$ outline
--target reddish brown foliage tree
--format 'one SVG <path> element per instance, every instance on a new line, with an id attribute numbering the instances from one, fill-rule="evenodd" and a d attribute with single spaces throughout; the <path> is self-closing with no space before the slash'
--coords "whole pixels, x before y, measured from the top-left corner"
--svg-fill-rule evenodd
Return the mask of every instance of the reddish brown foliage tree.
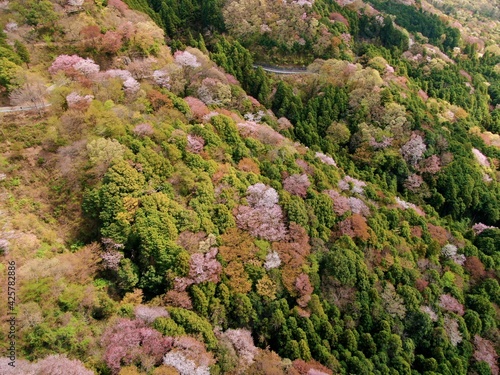
<path id="1" fill-rule="evenodd" d="M 175 307 L 179 307 L 187 309 L 192 309 L 192 302 L 190 297 L 188 293 L 184 291 L 180 292 L 175 290 L 169 290 L 165 295 L 165 296 L 164 300 L 167 305 L 170 305 Z"/>
<path id="2" fill-rule="evenodd" d="M 358 238 L 364 241 L 368 240 L 370 237 L 368 230 L 368 226 L 366 223 L 366 219 L 362 216 L 358 214 L 353 214 L 352 216 L 339 223 L 339 230 L 341 235 L 346 235 L 352 238 Z"/>
<path id="3" fill-rule="evenodd" d="M 260 174 L 260 170 L 259 167 L 256 162 L 249 158 L 242 158 L 238 164 L 238 169 L 243 170 L 241 171 L 248 172 L 258 174 Z"/>
<path id="4" fill-rule="evenodd" d="M 423 279 L 417 279 L 415 282 L 415 288 L 421 292 L 428 286 L 428 284 L 430 283 Z"/>
<path id="5" fill-rule="evenodd" d="M 290 225 L 288 240 L 290 242 L 276 242 L 272 244 L 272 249 L 278 253 L 283 265 L 282 276 L 283 283 L 290 294 L 297 297 L 296 281 L 302 271 L 302 267 L 305 263 L 306 259 L 310 252 L 309 237 L 304 228 L 297 224 L 292 222 Z"/>
<path id="6" fill-rule="evenodd" d="M 474 279 L 479 279 L 485 276 L 485 268 L 483 264 L 479 258 L 475 256 L 470 256 L 472 257 L 467 257 L 464 266 L 465 268 Z"/>
<path id="7" fill-rule="evenodd" d="M 432 238 L 438 242 L 441 247 L 445 245 L 448 241 L 448 235 L 447 231 L 443 228 L 439 226 L 436 226 L 430 223 L 427 224 L 429 232 Z"/>
<path id="8" fill-rule="evenodd" d="M 168 96 L 156 90 L 153 89 L 149 91 L 148 90 L 147 97 L 153 108 L 156 111 L 162 107 L 167 105 L 170 109 L 172 106 L 172 102 L 168 97 Z"/>

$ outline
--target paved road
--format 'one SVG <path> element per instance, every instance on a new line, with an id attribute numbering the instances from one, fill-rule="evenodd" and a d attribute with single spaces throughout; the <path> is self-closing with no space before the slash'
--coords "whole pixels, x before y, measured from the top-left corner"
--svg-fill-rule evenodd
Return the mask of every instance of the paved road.
<path id="1" fill-rule="evenodd" d="M 37 106 L 10 106 L 8 107 L 0 107 L 0 113 L 5 113 L 20 112 L 27 111 L 37 110 L 41 109 Z M 44 104 L 43 109 L 50 107 L 51 105 L 49 102 L 48 104 Z"/>
<path id="2" fill-rule="evenodd" d="M 304 68 L 296 68 L 290 69 L 273 66 L 262 65 L 258 64 L 254 64 L 253 67 L 256 68 L 260 67 L 265 71 L 278 74 L 310 74 L 312 73 L 308 71 Z"/>

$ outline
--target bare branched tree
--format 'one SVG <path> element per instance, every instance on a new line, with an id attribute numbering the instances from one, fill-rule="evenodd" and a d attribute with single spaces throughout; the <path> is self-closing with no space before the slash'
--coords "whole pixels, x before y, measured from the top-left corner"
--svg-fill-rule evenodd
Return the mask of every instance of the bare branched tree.
<path id="1" fill-rule="evenodd" d="M 12 105 L 22 106 L 26 106 L 30 109 L 36 110 L 40 116 L 45 106 L 45 102 L 44 100 L 47 94 L 47 89 L 43 82 L 38 80 L 27 82 L 20 87 L 13 90 L 10 95 L 10 100 Z"/>

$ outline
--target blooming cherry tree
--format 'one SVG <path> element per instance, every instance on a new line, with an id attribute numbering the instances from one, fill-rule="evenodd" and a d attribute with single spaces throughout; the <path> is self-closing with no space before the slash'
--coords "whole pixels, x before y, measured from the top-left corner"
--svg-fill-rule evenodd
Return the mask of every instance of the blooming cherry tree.
<path id="1" fill-rule="evenodd" d="M 290 193 L 298 196 L 304 198 L 307 194 L 307 190 L 311 183 L 310 182 L 306 174 L 295 174 L 288 177 L 283 181 L 283 185 L 284 189 Z"/>
<path id="2" fill-rule="evenodd" d="M 237 224 L 241 229 L 248 230 L 252 236 L 258 237 L 272 241 L 279 241 L 285 238 L 286 234 L 286 229 L 283 220 L 283 213 L 281 207 L 277 204 L 278 200 L 278 193 L 272 188 L 261 183 L 257 183 L 248 187 L 247 192 L 247 201 L 250 206 L 239 206 L 236 210 L 236 218 Z"/>
<path id="3" fill-rule="evenodd" d="M 73 109 L 85 110 L 91 103 L 94 98 L 94 96 L 92 95 L 88 95 L 82 96 L 75 92 L 73 92 L 66 96 L 66 101 L 68 105 L 68 108 Z"/>
<path id="4" fill-rule="evenodd" d="M 184 67 L 197 68 L 201 66 L 201 64 L 194 55 L 187 51 L 177 51 L 174 55 L 174 59 L 176 63 Z"/>
<path id="5" fill-rule="evenodd" d="M 477 162 L 482 166 L 488 168 L 490 167 L 490 164 L 488 158 L 477 149 L 473 147 L 472 152 Z"/>
<path id="6" fill-rule="evenodd" d="M 411 136 L 410 140 L 401 147 L 400 151 L 403 157 L 410 165 L 415 166 L 422 157 L 425 152 L 427 148 L 425 143 L 421 136 L 414 133 Z"/>
<path id="7" fill-rule="evenodd" d="M 88 77 L 98 73 L 100 69 L 99 65 L 95 63 L 92 59 L 86 58 L 88 59 L 82 59 L 77 62 L 73 65 L 73 68 L 78 71 L 84 75 Z"/>
<path id="8" fill-rule="evenodd" d="M 325 164 L 337 167 L 336 163 L 333 158 L 320 152 L 316 152 L 315 156 L 322 162 Z"/>
<path id="9" fill-rule="evenodd" d="M 454 312 L 461 316 L 464 314 L 464 307 L 460 302 L 450 295 L 448 294 L 444 294 L 440 296 L 440 302 L 439 304 L 442 309 L 449 311 Z"/>
<path id="10" fill-rule="evenodd" d="M 187 139 L 187 147 L 186 145 L 187 150 L 193 153 L 200 153 L 203 149 L 205 142 L 203 138 L 199 136 L 195 135 L 188 134 Z"/>
<path id="11" fill-rule="evenodd" d="M 281 264 L 281 260 L 278 253 L 275 251 L 271 251 L 266 257 L 266 262 L 264 263 L 264 267 L 267 271 L 268 270 L 275 268 L 278 268 Z"/>
<path id="12" fill-rule="evenodd" d="M 474 340 L 475 351 L 473 357 L 478 361 L 482 361 L 486 362 L 489 366 L 491 370 L 492 375 L 499 375 L 498 356 L 496 352 L 495 348 L 492 343 L 488 340 L 483 338 L 478 335 L 475 335 Z"/>
<path id="13" fill-rule="evenodd" d="M 472 229 L 476 235 L 478 235 L 480 234 L 484 231 L 488 229 L 493 229 L 497 227 L 492 226 L 488 226 L 482 223 L 477 223 L 473 225 Z"/>

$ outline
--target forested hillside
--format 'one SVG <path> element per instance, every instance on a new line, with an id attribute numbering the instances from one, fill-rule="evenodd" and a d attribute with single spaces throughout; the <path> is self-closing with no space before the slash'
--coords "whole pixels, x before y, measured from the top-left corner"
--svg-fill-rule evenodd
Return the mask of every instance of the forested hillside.
<path id="1" fill-rule="evenodd" d="M 303 0 L 271 2 L 248 0 L 205 1 L 105 0 L 0 0 L 0 270 L 3 302 L 0 306 L 0 374 L 206 375 L 211 374 L 319 375 L 348 374 L 412 375 L 499 374 L 500 325 L 500 54 L 491 32 L 476 37 L 458 16 L 475 5 L 463 1 L 455 8 L 421 2 Z M 296 74 L 281 75 L 264 72 L 260 63 L 299 68 Z M 475 17 L 485 17 L 478 7 Z"/>

